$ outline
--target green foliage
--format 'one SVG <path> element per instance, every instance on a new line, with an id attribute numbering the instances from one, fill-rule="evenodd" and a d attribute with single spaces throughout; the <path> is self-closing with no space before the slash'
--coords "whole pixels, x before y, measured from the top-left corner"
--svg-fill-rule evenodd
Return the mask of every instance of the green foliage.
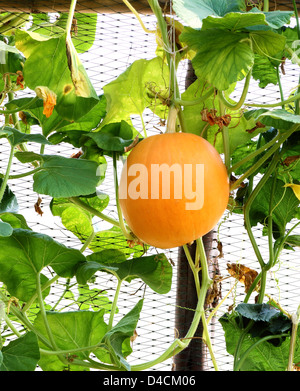
<path id="1" fill-rule="evenodd" d="M 240 353 L 241 363 L 239 370 L 246 371 L 285 371 L 287 368 L 291 338 L 290 334 L 291 330 L 291 321 L 276 308 L 267 304 L 239 304 L 231 315 L 227 314 L 220 318 L 221 323 L 225 333 L 226 347 L 228 353 L 234 355 L 237 344 L 243 334 L 243 342 Z M 296 362 L 299 361 L 300 354 L 299 345 L 299 333 L 298 331 L 296 349 L 294 358 Z M 244 334 L 244 328 L 249 324 L 249 320 L 252 321 L 248 333 Z"/>
<path id="2" fill-rule="evenodd" d="M 176 129 L 202 136 L 222 154 L 232 183 L 231 189 L 232 213 L 243 214 L 247 231 L 261 270 L 256 282 L 261 283 L 257 304 L 248 304 L 250 289 L 245 300 L 220 319 L 225 335 L 227 351 L 234 356 L 234 370 L 285 371 L 292 355 L 293 362 L 300 362 L 299 333 L 292 325 L 291 318 L 273 303 L 264 303 L 265 287 L 263 283 L 269 270 L 278 263 L 283 249 L 294 250 L 300 246 L 300 237 L 294 230 L 299 224 L 299 199 L 293 189 L 284 185 L 300 185 L 300 154 L 299 133 L 300 125 L 298 84 L 286 100 L 267 105 L 260 105 L 255 102 L 245 104 L 250 84 L 254 78 L 262 89 L 271 84 L 281 87 L 282 59 L 286 57 L 299 65 L 293 45 L 300 35 L 297 27 L 287 27 L 294 13 L 278 11 L 264 12 L 255 7 L 247 11 L 244 0 L 173 0 L 173 9 L 186 26 L 175 24 L 175 34 L 169 34 L 173 20 L 166 24 L 156 0 L 149 0 L 158 22 L 156 38 L 159 49 L 152 59 L 136 60 L 114 80 L 103 86 L 103 94 L 97 93 L 77 54 L 90 50 L 96 38 L 97 15 L 85 13 L 60 13 L 52 24 L 48 14 L 33 14 L 28 26 L 23 25 L 30 15 L 5 13 L 0 15 L 0 35 L 0 50 L 5 61 L 0 61 L 0 83 L 3 124 L 0 129 L 0 138 L 10 145 L 10 157 L 5 171 L 0 178 L 0 371 L 33 371 L 38 364 L 43 371 L 81 370 L 135 370 L 128 359 L 132 351 L 132 343 L 139 320 L 143 315 L 143 299 L 138 299 L 135 305 L 122 317 L 118 308 L 118 297 L 122 284 L 138 280 L 159 295 L 171 292 L 173 268 L 165 253 L 148 253 L 149 247 L 133 236 L 123 219 L 116 199 L 117 219 L 108 211 L 111 199 L 98 187 L 106 184 L 107 165 L 127 157 L 134 144 L 147 135 L 148 125 L 142 120 L 146 110 L 160 123 L 171 118 L 170 113 L 177 109 Z M 19 210 L 19 202 L 9 186 L 10 180 L 32 176 L 33 192 L 51 197 L 50 211 L 77 240 L 81 250 L 69 248 L 48 236 L 32 230 Z M 200 257 L 203 280 L 200 285 L 198 258 L 191 266 L 199 296 L 198 306 L 186 338 L 178 339 L 159 358 L 137 367 L 147 369 L 187 347 L 199 324 L 209 283 L 204 250 Z M 195 72 L 195 81 L 181 94 L 176 75 L 178 63 L 185 58 L 190 59 Z M 45 110 L 47 100 L 44 96 L 20 97 L 17 92 L 25 87 L 35 93 L 41 89 L 56 98 L 49 111 Z M 112 300 L 106 286 L 101 289 L 92 287 L 99 274 L 113 280 L 117 287 Z M 57 278 L 64 282 L 65 289 L 57 302 L 50 306 L 46 301 Z M 252 227 L 261 229 L 262 237 L 268 241 L 269 259 L 263 257 L 252 233 Z M 65 144 L 79 150 L 71 157 L 48 153 L 47 148 Z M 14 160 L 33 167 L 18 175 L 10 174 Z M 244 88 L 238 103 L 232 98 L 238 82 L 244 81 Z M 61 299 L 75 306 L 76 310 L 58 309 Z M 7 328 L 16 333 L 17 338 L 7 344 L 5 338 Z M 133 126 L 132 117 L 140 118 L 143 135 Z M 18 333 L 11 324 L 12 320 L 25 327 Z M 209 335 L 205 333 L 204 338 L 212 354 Z M 102 221 L 109 223 L 109 228 L 100 230 Z M 171 53 L 176 44 L 179 53 Z M 120 319 L 116 323 L 115 316 L 118 312 Z"/>
<path id="3" fill-rule="evenodd" d="M 0 351 L 0 371 L 31 371 L 35 370 L 36 366 L 40 359 L 40 353 L 38 345 L 38 341 L 36 336 L 33 332 L 29 332 L 13 341 L 12 341 Z"/>

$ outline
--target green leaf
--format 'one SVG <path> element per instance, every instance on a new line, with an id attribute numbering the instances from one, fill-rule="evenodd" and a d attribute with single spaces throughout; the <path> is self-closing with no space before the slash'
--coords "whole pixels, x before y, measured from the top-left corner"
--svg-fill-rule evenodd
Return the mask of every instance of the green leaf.
<path id="1" fill-rule="evenodd" d="M 78 263 L 83 262 L 86 258 L 77 250 L 71 249 L 55 241 L 47 235 L 37 233 L 30 230 L 19 229 L 15 229 L 10 237 L 0 238 L 0 245 L 1 249 L 0 256 L 0 279 L 7 287 L 10 294 L 23 301 L 27 301 L 36 291 L 36 281 L 37 273 L 41 272 L 45 267 L 50 266 L 60 277 L 72 277 L 75 273 Z"/>
<path id="2" fill-rule="evenodd" d="M 276 109 L 272 110 L 262 109 L 256 110 L 250 110 L 244 114 L 247 119 L 253 118 L 256 121 L 263 123 L 264 125 L 273 127 L 277 129 L 284 130 L 289 130 L 293 124 L 300 124 L 300 116 L 290 112 L 283 109 Z"/>
<path id="3" fill-rule="evenodd" d="M 141 59 L 136 61 L 124 72 L 116 79 L 103 87 L 104 92 L 107 102 L 107 114 L 102 123 L 100 128 L 110 123 L 120 122 L 124 120 L 130 123 L 130 115 L 141 115 L 148 106 L 155 114 L 161 116 L 167 109 L 160 104 L 159 105 L 157 97 L 150 88 L 154 88 L 160 95 L 168 97 L 168 89 L 169 71 L 167 66 L 160 57 L 156 57 L 150 60 Z"/>
<path id="4" fill-rule="evenodd" d="M 263 12 L 264 16 L 265 15 L 268 26 L 273 29 L 278 29 L 289 24 L 290 24 L 290 19 L 294 16 L 294 12 L 292 11 L 285 11 L 277 10 L 275 11 L 267 12 Z M 251 13 L 255 13 L 255 14 L 259 13 L 263 13 L 260 11 L 255 7 L 248 12 Z"/>
<path id="5" fill-rule="evenodd" d="M 222 134 L 219 130 L 218 125 L 210 125 L 202 119 L 203 102 L 199 104 L 191 106 L 188 105 L 183 107 L 183 113 L 184 119 L 188 132 L 200 135 L 205 138 L 217 149 L 219 153 L 223 153 L 223 145 Z M 229 135 L 230 149 L 232 154 L 240 145 L 243 145 L 258 134 L 263 129 L 259 128 L 253 132 L 249 132 L 246 130 L 251 130 L 256 124 L 255 122 L 251 117 L 248 121 L 242 114 L 240 110 L 233 111 L 228 109 L 227 113 L 231 115 L 231 121 L 229 125 Z M 190 85 L 182 95 L 182 99 L 186 101 L 192 101 L 201 97 L 205 92 L 205 82 L 198 78 L 195 82 Z M 205 109 L 210 110 L 214 110 L 219 104 L 218 94 L 217 96 L 212 95 L 211 97 L 205 100 Z M 226 90 L 226 98 L 230 101 L 229 95 L 230 96 L 234 89 L 234 85 L 233 84 L 227 92 Z"/>
<path id="6" fill-rule="evenodd" d="M 124 342 L 129 341 L 134 334 L 140 315 L 141 309 L 142 311 L 143 300 L 140 300 L 131 311 L 124 316 L 113 328 L 106 333 L 102 340 L 106 345 L 112 359 L 112 362 L 121 367 L 127 370 L 130 370 L 130 366 L 125 359 L 125 358 L 131 351 L 123 352 Z"/>
<path id="7" fill-rule="evenodd" d="M 275 317 L 279 316 L 280 312 L 278 309 L 270 305 L 265 303 L 261 304 L 257 304 L 241 303 L 235 309 L 236 312 L 249 319 L 256 321 L 270 322 L 270 320 L 274 317 Z"/>
<path id="8" fill-rule="evenodd" d="M 54 216 L 59 216 L 64 226 L 83 241 L 84 241 L 92 234 L 93 230 L 93 224 L 92 219 L 94 215 L 87 211 L 72 203 L 69 199 L 61 198 L 56 198 L 51 200 L 50 207 L 51 211 Z M 95 209 L 99 212 L 106 208 L 109 202 L 109 196 L 103 193 L 97 193 L 97 196 L 87 197 L 79 197 L 80 200 L 88 206 L 90 206 Z"/>
<path id="9" fill-rule="evenodd" d="M 208 81 L 212 85 L 221 90 L 227 90 L 231 84 L 241 80 L 248 74 L 254 63 L 254 54 L 245 38 L 248 38 L 242 33 L 236 33 L 220 29 L 200 30 L 195 30 L 190 28 L 186 28 L 180 36 L 181 43 L 188 45 L 192 50 L 195 50 L 196 54 L 192 60 L 193 67 L 197 76 Z"/>
<path id="10" fill-rule="evenodd" d="M 17 213 L 19 208 L 17 199 L 15 195 L 10 189 L 8 185 L 6 185 L 5 191 L 2 199 L 0 203 L 0 215 L 4 213 Z M 4 179 L 0 178 L 0 188 Z"/>
<path id="11" fill-rule="evenodd" d="M 87 256 L 87 262 L 80 265 L 76 273 L 77 280 L 81 284 L 85 284 L 90 277 L 98 270 L 106 271 L 115 275 L 120 280 L 130 281 L 136 278 L 140 278 L 153 290 L 158 293 L 163 294 L 168 293 L 171 287 L 172 277 L 172 267 L 164 254 L 160 254 L 130 259 L 126 259 L 124 253 L 118 250 L 109 250 L 103 250 Z"/>
<path id="12" fill-rule="evenodd" d="M 286 240 L 286 243 L 292 246 L 300 247 L 300 235 L 289 235 Z"/>
<path id="13" fill-rule="evenodd" d="M 103 290 L 95 289 L 89 289 L 89 285 L 80 286 L 79 284 L 78 289 L 79 294 L 76 300 L 76 302 L 80 310 L 87 310 L 91 309 L 95 311 L 99 311 L 100 309 L 104 309 L 105 313 L 110 313 L 112 307 L 112 303 L 108 296 L 108 292 Z"/>
<path id="14" fill-rule="evenodd" d="M 40 355 L 38 343 L 36 335 L 32 332 L 29 332 L 15 340 L 11 341 L 8 345 L 3 347 L 0 353 L 0 367 L 0 371 L 34 371 L 37 365 L 40 358 Z M 1 359 L 2 354 L 2 361 Z"/>
<path id="15" fill-rule="evenodd" d="M 0 220 L 0 237 L 5 237 L 9 236 L 13 233 L 13 229 L 11 225 L 5 222 L 1 222 Z"/>
<path id="16" fill-rule="evenodd" d="M 272 203 L 273 207 L 273 234 L 275 238 L 282 237 L 285 235 L 285 230 L 286 226 L 295 216 L 298 208 L 299 202 L 292 189 L 284 187 L 284 182 L 278 179 L 277 179 Z M 267 226 L 269 211 L 270 196 L 272 193 L 273 178 L 271 177 L 266 183 L 253 201 L 250 213 L 250 217 L 251 225 L 254 226 L 260 223 L 264 226 Z"/>
<path id="17" fill-rule="evenodd" d="M 120 228 L 113 226 L 112 228 L 104 230 L 98 231 L 89 246 L 89 249 L 93 251 L 93 252 L 97 252 L 106 249 L 117 249 L 121 251 L 128 257 L 131 255 L 134 257 L 138 257 L 144 254 L 145 250 L 145 247 L 141 245 L 134 245 L 134 247 L 128 245 L 128 242 Z"/>
<path id="18" fill-rule="evenodd" d="M 282 61 L 282 53 L 285 47 L 286 40 L 284 36 L 273 31 L 253 31 L 248 35 L 251 40 L 254 53 L 264 56 L 270 57 L 272 60 L 276 60 L 280 62 Z"/>
<path id="19" fill-rule="evenodd" d="M 117 123 L 111 123 L 103 127 L 100 131 L 96 132 L 92 132 L 87 135 L 90 138 L 95 141 L 96 145 L 106 154 L 112 152 L 124 153 L 124 148 L 129 146 L 133 141 L 133 128 L 126 121 L 122 120 L 121 122 Z"/>
<path id="20" fill-rule="evenodd" d="M 268 84 L 272 84 L 277 85 L 278 81 L 277 76 L 277 72 L 276 67 L 274 63 L 270 58 L 256 54 L 255 56 L 255 60 L 252 72 L 252 75 L 255 80 L 259 80 L 259 87 L 261 88 L 265 88 Z"/>
<path id="21" fill-rule="evenodd" d="M 0 138 L 7 138 L 11 146 L 16 146 L 22 143 L 27 142 L 35 142 L 41 144 L 46 144 L 50 145 L 51 144 L 43 135 L 39 134 L 29 134 L 21 132 L 18 130 L 9 126 L 5 126 L 0 129 Z"/>
<path id="22" fill-rule="evenodd" d="M 25 55 L 26 59 L 24 67 L 24 78 L 27 86 L 33 90 L 39 86 L 46 86 L 57 95 L 57 102 L 55 109 L 62 118 L 70 121 L 77 120 L 88 112 L 97 104 L 99 99 L 71 42 L 68 41 L 66 34 L 49 37 L 33 32 L 18 30 L 16 32 L 16 47 Z"/>
<path id="23" fill-rule="evenodd" d="M 23 111 L 26 119 L 35 118 L 42 128 L 43 134 L 47 137 L 50 133 L 57 132 L 63 132 L 63 136 L 66 137 L 70 131 L 80 131 L 89 132 L 97 127 L 106 113 L 106 101 L 103 95 L 99 97 L 99 101 L 92 109 L 75 121 L 69 121 L 64 119 L 54 110 L 51 116 L 48 119 L 43 113 L 43 102 L 41 98 L 35 101 L 33 105 Z M 17 109 L 22 110 L 22 108 L 32 100 L 32 98 L 18 98 L 20 99 L 15 99 L 7 103 L 6 106 L 9 110 L 13 110 Z"/>
<path id="24" fill-rule="evenodd" d="M 83 159 L 76 159 L 53 155 L 41 155 L 30 152 L 19 152 L 14 155 L 22 162 L 28 162 L 38 160 L 41 162 L 40 166 L 40 170 L 33 175 L 33 190 L 40 194 L 46 194 L 55 197 L 72 197 L 91 194 L 95 193 L 99 180 L 97 173 L 98 164 L 95 162 Z"/>
<path id="25" fill-rule="evenodd" d="M 96 31 L 97 23 L 97 14 L 87 13 L 75 13 L 73 20 L 76 24 L 75 30 L 72 35 L 72 40 L 77 52 L 79 53 L 83 53 L 87 51 L 92 47 L 95 40 Z M 65 29 L 69 13 L 62 13 L 57 21 L 54 25 L 61 27 Z"/>
<path id="26" fill-rule="evenodd" d="M 107 326 L 103 319 L 104 309 L 96 312 L 92 311 L 53 312 L 51 311 L 47 312 L 47 320 L 49 325 L 56 345 L 59 350 L 69 350 L 94 346 L 100 343 L 107 330 Z M 55 356 L 51 356 L 44 354 L 42 354 L 39 364 L 44 371 L 60 371 L 64 369 L 64 364 Z M 34 321 L 34 325 L 46 338 L 48 334 L 41 314 L 39 313 Z M 97 348 L 80 351 L 75 353 L 78 359 L 87 359 L 91 352 L 96 352 Z M 80 370 L 85 368 L 76 366 L 73 370 Z M 41 343 L 41 347 L 47 350 L 50 349 Z"/>
<path id="27" fill-rule="evenodd" d="M 245 9 L 245 2 L 241 0 L 228 0 L 230 1 L 222 0 L 218 1 L 210 0 L 173 0 L 173 7 L 177 15 L 189 26 L 195 28 L 201 28 L 202 24 L 202 20 L 209 16 L 223 16 L 231 12 L 237 12 L 241 11 Z"/>
<path id="28" fill-rule="evenodd" d="M 242 371 L 285 371 L 287 368 L 290 346 L 290 336 L 285 336 L 261 342 L 263 336 L 270 336 L 288 332 L 291 327 L 291 321 L 286 317 L 284 323 L 280 326 L 280 322 L 276 322 L 275 328 L 272 324 L 274 319 L 283 321 L 283 318 L 275 317 L 269 322 L 262 322 L 256 321 L 251 330 L 256 329 L 256 326 L 260 324 L 260 335 L 255 336 L 247 333 L 241 346 L 240 357 L 250 348 L 256 345 L 247 355 L 240 369 Z M 244 334 L 244 329 L 240 324 L 240 316 L 234 313 L 232 315 L 226 314 L 219 319 L 225 333 L 226 349 L 229 354 L 234 355 L 239 338 Z M 294 362 L 298 362 L 300 358 L 300 346 L 299 341 L 300 331 L 298 328 L 298 333 L 294 358 Z M 289 330 L 287 327 L 287 322 L 289 322 Z"/>
<path id="29" fill-rule="evenodd" d="M 224 29 L 234 31 L 242 30 L 250 26 L 264 25 L 268 25 L 264 13 L 247 13 L 231 12 L 222 17 L 214 16 L 208 16 L 203 20 L 202 29 L 203 30 L 214 28 L 220 29 Z"/>
<path id="30" fill-rule="evenodd" d="M 12 226 L 10 227 L 17 228 L 30 229 L 28 225 L 27 224 L 26 220 L 23 215 L 15 213 L 2 213 L 1 215 L 0 213 L 0 218 L 3 222 L 7 223 Z"/>

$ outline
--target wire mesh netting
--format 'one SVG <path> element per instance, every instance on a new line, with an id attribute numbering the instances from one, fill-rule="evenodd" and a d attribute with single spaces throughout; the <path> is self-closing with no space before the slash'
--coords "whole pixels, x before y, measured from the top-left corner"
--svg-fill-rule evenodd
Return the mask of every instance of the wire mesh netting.
<path id="1" fill-rule="evenodd" d="M 136 17 L 131 12 L 116 11 L 119 1 L 111 1 L 109 6 L 102 6 L 101 12 L 90 14 L 93 19 L 97 14 L 97 25 L 94 43 L 86 52 L 78 54 L 98 94 L 103 93 L 103 87 L 122 73 L 136 60 L 154 58 L 157 47 L 155 36 L 144 31 Z M 143 296 L 144 300 L 142 313 L 138 324 L 136 339 L 132 341 L 133 351 L 129 358 L 130 364 L 138 364 L 156 358 L 166 350 L 177 336 L 175 326 L 176 294 L 180 278 L 177 274 L 178 249 L 165 252 L 173 266 L 173 282 L 171 291 L 165 295 L 158 294 L 145 287 L 142 281 L 135 280 L 122 286 L 118 303 L 118 313 L 115 320 L 125 315 Z M 256 258 L 244 226 L 242 216 L 227 211 L 216 229 L 213 245 L 215 250 L 208 261 L 218 263 L 218 273 L 224 278 L 219 284 L 219 300 L 226 299 L 211 323 L 210 329 L 213 346 L 220 370 L 231 370 L 233 358 L 226 352 L 224 332 L 217 319 L 231 307 L 243 300 L 245 287 L 230 276 L 227 270 L 227 263 L 243 264 L 254 270 L 259 270 Z M 58 280 L 53 287 L 47 299 L 48 309 L 70 310 L 83 309 L 91 309 L 96 310 L 112 300 L 116 289 L 116 280 L 98 272 L 95 279 L 87 286 L 78 286 L 71 280 Z M 30 228 L 37 232 L 46 234 L 69 247 L 80 249 L 83 244 L 63 226 L 60 218 L 52 215 L 49 206 L 52 198 L 41 195 L 43 215 L 37 214 L 34 209 L 38 196 L 32 189 L 33 181 L 28 177 L 16 180 L 10 180 L 9 186 L 18 198 L 20 212 L 24 215 Z M 299 284 L 300 278 L 299 251 L 284 251 L 277 269 L 269 271 L 267 292 L 290 313 L 296 310 L 299 304 Z M 248 100 L 257 103 L 268 103 L 280 98 L 279 88 L 271 85 L 262 90 L 253 80 Z M 109 195 L 110 201 L 105 213 L 117 219 L 115 203 L 114 182 L 112 163 L 108 159 L 108 167 L 105 180 L 99 190 Z M 298 70 L 294 64 L 287 61 L 282 81 L 285 96 L 288 96 L 292 88 L 298 84 Z M 140 7 L 136 6 L 138 2 L 131 2 L 139 12 L 145 26 L 150 30 L 155 30 L 155 19 L 143 1 Z M 164 129 L 158 119 L 154 117 L 152 112 L 145 112 L 143 116 L 145 125 L 149 134 L 159 133 Z M 79 151 L 68 144 L 62 144 L 46 147 L 47 153 L 54 153 L 67 157 Z M 0 170 L 4 171 L 8 160 L 10 149 L 7 143 L 1 139 Z M 254 231 L 263 255 L 268 256 L 268 244 L 265 237 L 261 235 L 261 226 Z M 183 90 L 186 80 L 188 61 L 183 61 L 179 73 L 179 81 Z M 174 370 L 172 357 L 150 369 L 155 370 Z M 14 159 L 11 174 L 18 174 L 33 167 L 22 164 Z M 88 13 L 94 11 L 91 7 L 91 2 L 78 1 L 80 12 Z M 50 21 L 55 21 L 60 10 L 59 2 L 55 1 L 56 8 L 49 8 Z M 204 361 L 203 370 L 213 370 L 213 365 L 204 347 Z M 95 218 L 93 222 L 96 230 L 110 228 L 109 224 Z M 137 130 L 142 133 L 142 124 L 139 116 L 133 117 L 132 121 Z M 122 237 L 115 236 L 114 245 L 120 248 L 127 246 Z M 20 12 L 24 11 L 18 2 L 13 2 L 17 6 L 10 5 L 10 11 Z M 82 41 L 91 34 L 88 25 L 85 31 L 80 34 Z M 30 18 L 27 23 L 42 23 L 39 19 Z M 34 144 L 29 144 L 26 148 L 38 153 Z M 236 89 L 236 98 L 240 96 L 242 86 Z M 21 95 L 28 96 L 31 91 L 24 90 Z M 149 252 L 155 254 L 157 250 L 150 247 Z M 40 132 L 38 128 L 32 127 L 32 131 Z M 47 13 L 47 4 L 42 10 Z M 1 3 L 1 7 L 5 10 L 5 4 Z M 7 342 L 12 337 L 8 333 Z M 99 242 L 99 247 L 104 244 Z"/>

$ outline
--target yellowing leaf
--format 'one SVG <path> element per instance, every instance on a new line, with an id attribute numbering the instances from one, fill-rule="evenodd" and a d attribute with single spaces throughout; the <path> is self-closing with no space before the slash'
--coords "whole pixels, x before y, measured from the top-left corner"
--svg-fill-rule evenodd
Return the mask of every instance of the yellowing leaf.
<path id="1" fill-rule="evenodd" d="M 291 187 L 296 197 L 300 200 L 300 185 L 298 184 L 285 184 L 284 188 L 285 187 Z"/>

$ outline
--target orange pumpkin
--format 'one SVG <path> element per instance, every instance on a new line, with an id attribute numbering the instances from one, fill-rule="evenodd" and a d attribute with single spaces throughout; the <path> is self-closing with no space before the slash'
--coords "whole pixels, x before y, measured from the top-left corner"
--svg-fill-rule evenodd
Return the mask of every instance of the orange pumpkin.
<path id="1" fill-rule="evenodd" d="M 124 165 L 120 179 L 119 194 L 119 200 L 123 215 L 132 232 L 142 241 L 149 245 L 163 249 L 181 246 L 194 240 L 206 234 L 218 223 L 226 208 L 229 196 L 229 183 L 226 169 L 217 151 L 209 142 L 197 135 L 188 133 L 167 133 L 148 137 L 136 145 L 130 153 Z"/>

